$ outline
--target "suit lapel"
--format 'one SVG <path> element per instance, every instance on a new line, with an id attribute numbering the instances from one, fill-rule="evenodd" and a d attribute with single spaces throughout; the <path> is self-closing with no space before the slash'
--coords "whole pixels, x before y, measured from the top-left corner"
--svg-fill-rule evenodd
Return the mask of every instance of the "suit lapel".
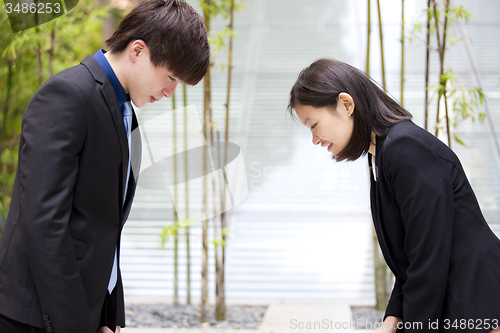
<path id="1" fill-rule="evenodd" d="M 121 164 L 122 178 L 122 186 L 120 190 L 120 204 L 122 204 L 124 194 L 128 164 L 128 143 L 122 113 L 113 87 L 99 64 L 92 56 L 88 55 L 81 63 L 89 70 L 97 82 L 101 83 L 100 91 L 107 105 L 108 109 L 113 121 L 120 145 L 120 149 L 122 162 Z"/>
<path id="2" fill-rule="evenodd" d="M 128 217 L 135 194 L 140 168 L 142 153 L 142 147 L 141 138 L 139 130 L 137 118 L 135 113 L 133 110 L 132 119 L 132 124 L 130 140 L 131 142 L 131 167 L 129 179 L 128 189 L 126 194 L 126 198 L 123 209 L 123 214 L 122 225 L 125 223 Z"/>
<path id="3" fill-rule="evenodd" d="M 131 170 L 133 177 L 133 182 L 137 183 L 140 170 L 142 154 L 142 144 L 141 137 L 139 129 L 138 122 L 135 112 L 133 112 L 132 121 L 132 125 L 131 132 L 132 130 L 131 139 L 131 146 L 132 150 L 131 163 Z"/>
<path id="4" fill-rule="evenodd" d="M 381 153 L 383 145 L 387 137 L 382 137 L 376 136 L 376 143 L 375 168 L 377 176 L 377 181 L 374 181 L 374 177 L 372 173 L 370 173 L 371 179 L 371 199 L 373 219 L 375 229 L 379 240 L 379 244 L 385 260 L 388 266 L 397 278 L 401 278 L 397 274 L 396 266 L 394 263 L 388 247 L 389 241 L 387 238 L 388 236 L 384 231 L 385 231 L 382 211 L 384 204 L 381 197 L 381 190 L 384 186 L 388 186 L 384 177 L 384 171 L 381 162 Z M 369 162 L 370 167 L 373 167 L 371 161 L 370 157 Z"/>

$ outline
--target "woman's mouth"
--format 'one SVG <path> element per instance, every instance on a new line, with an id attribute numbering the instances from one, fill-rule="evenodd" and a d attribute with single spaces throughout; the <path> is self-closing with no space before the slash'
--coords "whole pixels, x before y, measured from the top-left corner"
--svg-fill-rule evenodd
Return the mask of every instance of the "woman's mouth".
<path id="1" fill-rule="evenodd" d="M 329 152 L 332 146 L 332 143 L 330 143 L 327 147 L 327 149 Z"/>
<path id="2" fill-rule="evenodd" d="M 150 103 L 154 103 L 156 101 L 154 97 L 151 96 L 150 99 Z"/>

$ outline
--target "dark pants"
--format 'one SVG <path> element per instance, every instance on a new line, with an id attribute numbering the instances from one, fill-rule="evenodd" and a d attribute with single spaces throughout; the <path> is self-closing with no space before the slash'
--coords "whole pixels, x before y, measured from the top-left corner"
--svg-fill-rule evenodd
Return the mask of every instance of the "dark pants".
<path id="1" fill-rule="evenodd" d="M 16 321 L 6 317 L 0 314 L 0 333 L 46 333 L 45 329 L 32 326 L 22 323 Z"/>

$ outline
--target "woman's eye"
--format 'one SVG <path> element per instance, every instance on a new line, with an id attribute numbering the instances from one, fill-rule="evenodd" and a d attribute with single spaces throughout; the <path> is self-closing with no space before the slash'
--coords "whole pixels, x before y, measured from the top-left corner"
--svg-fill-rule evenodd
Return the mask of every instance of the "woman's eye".
<path id="1" fill-rule="evenodd" d="M 172 82 L 175 82 L 176 80 L 176 79 L 170 76 L 169 77 Z"/>
<path id="2" fill-rule="evenodd" d="M 318 124 L 313 124 L 315 125 L 311 126 L 310 130 L 312 131 L 316 126 Z"/>

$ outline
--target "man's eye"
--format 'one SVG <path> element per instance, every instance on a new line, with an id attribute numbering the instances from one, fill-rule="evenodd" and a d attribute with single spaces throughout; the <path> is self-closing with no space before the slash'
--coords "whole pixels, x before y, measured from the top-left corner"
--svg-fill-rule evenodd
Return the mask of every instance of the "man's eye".
<path id="1" fill-rule="evenodd" d="M 170 76 L 169 77 L 172 82 L 175 82 L 176 80 L 176 79 Z"/>

